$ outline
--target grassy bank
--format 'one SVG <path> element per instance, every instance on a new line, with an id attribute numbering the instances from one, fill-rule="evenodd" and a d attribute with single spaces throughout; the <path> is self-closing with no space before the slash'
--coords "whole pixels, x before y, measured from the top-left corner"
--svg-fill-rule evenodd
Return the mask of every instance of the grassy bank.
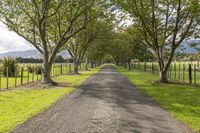
<path id="1" fill-rule="evenodd" d="M 46 109 L 62 97 L 70 93 L 80 85 L 88 78 L 99 71 L 101 69 L 99 68 L 94 68 L 89 71 L 84 71 L 80 72 L 80 75 L 64 75 L 56 77 L 54 77 L 54 80 L 58 82 L 66 82 L 68 87 L 62 88 L 38 89 L 18 88 L 14 90 L 12 90 L 0 92 L 0 133 L 7 132 L 8 132 L 14 128 L 19 124 L 23 123 L 25 121 L 29 118 L 41 112 Z"/>
<path id="2" fill-rule="evenodd" d="M 157 75 L 153 75 L 150 73 L 140 71 L 136 70 L 132 70 L 130 71 L 125 69 L 121 67 L 117 67 L 117 70 L 126 77 L 141 90 L 146 93 L 150 96 L 158 103 L 175 117 L 188 125 L 195 131 L 199 133 L 200 133 L 200 88 L 198 87 L 191 86 L 185 85 L 165 84 L 158 84 L 152 83 L 153 80 L 157 80 L 158 76 Z"/>

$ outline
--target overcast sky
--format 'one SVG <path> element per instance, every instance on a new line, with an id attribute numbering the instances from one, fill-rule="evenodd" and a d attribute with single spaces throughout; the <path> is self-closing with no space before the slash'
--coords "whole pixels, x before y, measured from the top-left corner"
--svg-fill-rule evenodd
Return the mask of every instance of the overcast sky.
<path id="1" fill-rule="evenodd" d="M 22 38 L 20 37 L 15 33 L 10 31 L 1 23 L 0 24 L 0 53 L 15 51 L 23 51 L 33 49 L 33 47 L 27 42 Z"/>

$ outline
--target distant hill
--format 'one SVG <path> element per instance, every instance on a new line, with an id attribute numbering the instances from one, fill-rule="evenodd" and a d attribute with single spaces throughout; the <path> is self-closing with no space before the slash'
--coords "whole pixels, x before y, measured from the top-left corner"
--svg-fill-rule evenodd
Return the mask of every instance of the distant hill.
<path id="1" fill-rule="evenodd" d="M 16 57 L 31 58 L 38 58 L 38 59 L 42 57 L 40 53 L 36 50 L 29 50 L 25 51 L 20 51 L 10 52 L 4 53 L 0 53 L 0 59 L 2 59 L 4 57 L 9 57 L 7 56 L 12 57 Z M 64 58 L 69 58 L 70 56 L 68 52 L 66 51 L 62 51 L 57 55 L 60 55 Z"/>
<path id="2" fill-rule="evenodd" d="M 194 54 L 199 53 L 199 50 L 196 50 L 200 48 L 200 39 L 196 40 L 191 40 L 186 43 L 187 42 L 184 42 L 182 43 L 180 49 L 179 47 L 178 52 L 179 50 L 183 52 L 181 53 L 190 54 Z M 197 45 L 196 46 L 196 48 L 192 47 L 193 44 Z"/>

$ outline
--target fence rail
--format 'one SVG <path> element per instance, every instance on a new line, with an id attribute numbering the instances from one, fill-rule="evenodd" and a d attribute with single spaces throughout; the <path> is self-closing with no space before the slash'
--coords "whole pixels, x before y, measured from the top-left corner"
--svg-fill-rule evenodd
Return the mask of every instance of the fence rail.
<path id="1" fill-rule="evenodd" d="M 3 73 L 1 69 L 0 70 L 0 90 L 4 89 L 8 89 L 26 84 L 42 80 L 42 74 L 41 70 L 42 64 L 34 64 L 25 63 L 23 64 L 18 64 L 18 66 L 14 73 L 16 74 L 12 75 L 9 75 L 9 71 L 12 71 L 8 68 L 7 67 L 6 74 L 7 75 L 3 74 Z M 56 63 L 52 65 L 51 73 L 51 77 L 59 76 L 60 75 L 69 74 L 73 72 L 73 67 L 75 66 L 71 63 L 64 63 L 56 64 Z M 81 63 L 79 66 L 79 70 L 84 69 L 85 69 L 85 63 Z M 1 63 L 0 66 L 1 68 Z M 96 64 L 95 66 L 97 66 Z"/>
<path id="2" fill-rule="evenodd" d="M 177 81 L 191 84 L 196 85 L 200 85 L 200 63 L 198 62 L 173 62 L 170 66 L 167 75 L 169 80 Z M 131 68 L 143 71 L 150 72 L 153 74 L 160 76 L 159 75 L 159 68 L 158 63 L 154 62 L 132 62 L 131 64 Z"/>

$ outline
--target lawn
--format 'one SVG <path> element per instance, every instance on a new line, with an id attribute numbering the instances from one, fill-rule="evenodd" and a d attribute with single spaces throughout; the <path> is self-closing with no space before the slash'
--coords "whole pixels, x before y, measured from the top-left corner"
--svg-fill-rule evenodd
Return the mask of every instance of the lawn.
<path id="1" fill-rule="evenodd" d="M 23 123 L 25 121 L 29 118 L 41 112 L 46 109 L 54 103 L 59 99 L 66 95 L 70 93 L 80 85 L 88 78 L 99 71 L 100 67 L 96 68 L 94 68 L 89 71 L 82 71 L 81 70 L 80 75 L 64 75 L 56 77 L 54 77 L 54 80 L 58 82 L 67 82 L 68 85 L 69 83 L 69 87 L 65 88 L 47 89 L 40 89 L 34 90 L 32 89 L 18 88 L 14 90 L 4 91 L 0 92 L 0 133 L 5 132 L 9 132 L 19 124 Z"/>
<path id="2" fill-rule="evenodd" d="M 170 80 L 177 80 L 177 81 L 189 83 L 189 76 L 188 72 L 189 64 L 192 64 L 192 83 L 198 85 L 200 85 L 200 69 L 199 71 L 200 63 L 198 62 L 173 62 L 170 66 L 170 67 L 168 71 L 168 76 Z M 144 62 L 136 62 L 136 63 L 132 65 L 136 67 L 136 68 L 144 71 Z M 154 74 L 156 75 L 160 74 L 158 73 L 159 67 L 157 62 L 153 62 Z M 148 62 L 146 63 L 147 71 L 152 72 L 152 62 Z M 195 81 L 194 65 L 196 65 L 196 79 Z"/>
<path id="3" fill-rule="evenodd" d="M 2 75 L 0 75 L 0 90 L 3 90 L 7 88 L 7 81 L 8 83 L 8 89 L 10 89 L 16 86 L 20 86 L 21 85 L 21 81 L 22 79 L 22 84 L 25 84 L 37 81 L 40 81 L 42 79 L 42 75 L 40 74 L 36 74 L 36 72 L 32 73 L 29 73 L 27 69 L 27 66 L 34 66 L 35 64 L 22 64 L 24 65 L 19 65 L 19 69 L 18 76 L 14 77 L 8 77 L 8 81 L 7 78 Z M 72 73 L 74 67 L 72 63 L 71 68 L 70 68 L 69 64 L 62 64 L 62 70 L 61 68 L 61 64 L 55 64 L 52 66 L 51 75 L 53 77 L 58 76 L 64 74 L 68 74 Z M 79 70 L 81 69 L 85 69 L 82 67 L 84 67 L 84 63 L 81 63 L 81 68 L 79 65 Z M 23 77 L 21 80 L 21 67 L 23 67 L 23 72 L 22 77 Z M 42 64 L 37 64 L 39 66 Z"/>
<path id="4" fill-rule="evenodd" d="M 191 127 L 194 131 L 200 133 L 200 87 L 196 87 L 187 85 L 164 84 L 159 83 L 152 83 L 153 80 L 157 80 L 158 76 L 147 72 L 144 72 L 136 70 L 132 70 L 130 71 L 125 69 L 121 67 L 117 67 L 117 70 L 126 77 L 135 85 L 141 90 L 146 93 L 150 96 L 158 103 L 175 117 L 179 120 L 185 123 Z"/>
<path id="5" fill-rule="evenodd" d="M 18 86 L 22 85 L 21 84 L 21 80 L 22 80 L 23 85 L 24 84 L 36 81 L 40 81 L 42 77 L 41 74 L 36 74 L 36 72 L 32 73 L 29 73 L 27 69 L 27 66 L 33 66 L 36 64 L 22 64 L 24 65 L 19 65 L 19 71 L 17 76 L 15 77 L 9 77 L 8 80 L 8 89 L 15 87 L 15 85 Z M 61 68 L 61 64 L 55 64 L 52 66 L 51 75 L 52 77 L 57 76 L 63 74 L 67 74 L 71 73 L 68 71 L 70 71 L 69 64 L 62 64 L 62 70 Z M 0 75 L 0 89 L 4 89 L 7 88 L 7 78 L 2 75 Z M 21 79 L 21 72 L 21 67 L 23 67 L 23 79 Z M 73 65 L 71 65 L 71 70 L 73 70 Z M 39 67 L 42 64 L 38 64 Z"/>

